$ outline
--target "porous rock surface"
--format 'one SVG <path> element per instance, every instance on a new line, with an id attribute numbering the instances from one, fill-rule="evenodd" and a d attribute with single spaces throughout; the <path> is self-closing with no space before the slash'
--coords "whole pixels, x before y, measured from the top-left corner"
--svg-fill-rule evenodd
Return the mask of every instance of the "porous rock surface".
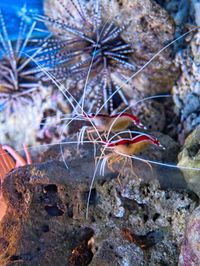
<path id="1" fill-rule="evenodd" d="M 196 206 L 196 201 L 191 195 L 183 191 L 174 191 L 170 188 L 162 189 L 155 176 L 162 175 L 162 171 L 156 173 L 157 169 L 153 169 L 141 162 L 134 162 L 134 171 L 137 176 L 129 173 L 122 178 L 120 184 L 116 178 L 117 174 L 107 169 L 104 177 L 100 177 L 97 170 L 97 178 L 91 194 L 88 218 L 86 221 L 86 205 L 90 182 L 94 172 L 93 148 L 80 147 L 78 155 L 75 147 L 68 145 L 63 151 L 63 155 L 66 160 L 68 170 L 64 163 L 55 159 L 61 159 L 59 145 L 43 154 L 50 161 L 17 169 L 8 175 L 3 184 L 3 196 L 7 206 L 7 212 L 0 224 L 0 265 L 5 266 L 24 265 L 29 266 L 38 265 L 81 266 L 90 265 L 94 266 L 131 265 L 177 265 L 180 248 L 184 232 L 186 219 Z M 162 151 L 154 153 L 152 149 L 152 156 L 161 158 Z"/>
<path id="2" fill-rule="evenodd" d="M 139 117 L 143 123 L 147 128 L 149 130 L 157 131 L 161 132 L 163 131 L 166 124 L 166 114 L 164 104 L 161 102 L 160 102 L 153 100 L 147 100 L 149 101 L 144 101 L 140 103 L 136 104 L 132 103 L 132 108 L 131 108 L 134 114 Z"/>
<path id="3" fill-rule="evenodd" d="M 200 207 L 198 207 L 192 214 L 188 222 L 185 234 L 185 238 L 183 244 L 181 248 L 181 253 L 179 257 L 179 266 L 184 266 L 189 265 L 193 266 L 200 265 Z"/>
<path id="4" fill-rule="evenodd" d="M 199 55 L 200 53 L 200 33 L 198 32 L 194 34 L 194 35 L 191 41 L 185 49 L 178 52 L 175 61 L 176 65 L 181 68 L 181 74 L 176 84 L 173 88 L 173 96 L 175 105 L 175 109 L 176 113 L 180 116 L 179 133 L 179 139 L 181 143 L 185 143 L 184 142 L 185 137 L 195 129 L 200 123 L 200 69 L 199 65 L 200 59 Z"/>

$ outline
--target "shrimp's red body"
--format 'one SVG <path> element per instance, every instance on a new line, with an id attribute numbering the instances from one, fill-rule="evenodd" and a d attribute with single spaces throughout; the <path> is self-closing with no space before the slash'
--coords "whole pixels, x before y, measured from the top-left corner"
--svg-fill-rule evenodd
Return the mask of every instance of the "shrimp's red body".
<path id="1" fill-rule="evenodd" d="M 138 117 L 128 113 L 122 113 L 120 114 L 109 115 L 105 114 L 100 114 L 94 115 L 96 114 L 88 115 L 84 114 L 84 117 L 86 117 L 90 118 L 95 125 L 99 131 L 108 131 L 111 127 L 111 131 L 115 131 L 116 132 L 124 130 L 129 127 L 131 123 L 132 123 L 139 128 L 144 129 L 145 129 L 145 126 L 143 125 Z"/>
<path id="2" fill-rule="evenodd" d="M 147 134 L 143 135 L 138 135 L 131 139 L 123 139 L 111 142 L 106 143 L 106 147 L 110 148 L 115 151 L 113 152 L 120 153 L 121 153 L 125 155 L 132 155 L 137 154 L 145 150 L 148 146 L 152 144 L 157 146 L 160 147 L 164 148 L 160 143 L 158 139 L 149 135 L 145 135 Z"/>

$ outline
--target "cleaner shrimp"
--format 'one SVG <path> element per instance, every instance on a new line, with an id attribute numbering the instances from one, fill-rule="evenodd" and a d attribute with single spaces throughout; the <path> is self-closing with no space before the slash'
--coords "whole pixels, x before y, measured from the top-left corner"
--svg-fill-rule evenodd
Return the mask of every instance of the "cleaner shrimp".
<path id="1" fill-rule="evenodd" d="M 147 134 L 138 134 L 134 137 L 129 139 L 127 138 L 123 138 L 119 140 L 110 141 L 106 142 L 105 143 L 103 151 L 103 154 L 105 150 L 107 150 L 111 153 L 103 155 L 103 157 L 102 162 L 100 168 L 100 175 L 104 176 L 105 172 L 105 167 L 107 163 L 108 170 L 109 168 L 112 172 L 116 171 L 112 168 L 115 163 L 119 164 L 122 160 L 122 166 L 120 165 L 119 173 L 117 176 L 118 183 L 119 183 L 121 187 L 121 182 L 120 178 L 123 174 L 124 176 L 124 171 L 125 165 L 128 165 L 128 169 L 129 167 L 131 171 L 131 174 L 138 178 L 138 176 L 135 172 L 133 166 L 133 161 L 128 157 L 126 157 L 126 155 L 132 155 L 136 155 L 143 152 L 144 151 L 151 145 L 153 145 L 160 148 L 165 149 L 165 147 L 161 145 L 161 144 L 158 139 L 154 137 Z M 152 171 L 153 170 L 151 164 L 146 161 L 146 163 Z M 125 155 L 125 156 L 122 156 L 121 154 Z"/>
<path id="2" fill-rule="evenodd" d="M 130 113 L 122 112 L 118 114 L 109 115 L 107 114 L 94 114 L 84 115 L 84 116 L 87 120 L 87 117 L 91 119 L 95 125 L 99 132 L 103 132 L 103 133 L 106 137 L 106 133 L 110 131 L 114 132 L 118 132 L 126 129 L 132 124 L 141 129 L 146 129 L 146 128 L 142 123 L 138 117 Z M 80 131 L 78 140 L 80 143 L 84 143 L 83 142 L 85 131 L 87 131 L 87 135 L 88 139 L 93 140 L 94 140 L 93 136 L 91 134 L 95 132 L 96 131 L 92 128 L 94 127 L 83 126 Z"/>
<path id="3" fill-rule="evenodd" d="M 69 91 L 63 90 L 63 86 L 62 84 L 60 85 L 58 81 L 56 81 L 52 74 L 45 71 L 47 75 L 49 75 L 54 83 L 55 84 L 56 84 L 59 89 L 66 97 L 67 98 L 69 99 L 69 96 L 66 95 L 67 94 L 69 95 Z M 91 184 L 88 198 L 87 205 L 86 217 L 88 218 L 89 201 L 91 194 L 91 192 L 96 174 L 97 172 L 97 168 L 99 164 L 99 160 L 98 162 L 95 169 Z M 133 75 L 133 78 L 136 74 L 136 73 L 140 73 L 145 67 L 146 66 L 155 59 L 156 57 L 161 51 L 159 51 L 156 55 L 153 56 L 151 60 L 145 64 L 145 66 L 143 66 L 141 70 L 140 70 Z M 132 158 L 137 159 L 142 161 L 147 162 L 146 158 L 145 160 L 141 158 L 135 156 L 129 155 L 125 155 L 128 156 L 130 158 Z M 170 164 L 162 164 L 168 167 L 173 167 L 178 168 L 177 166 Z M 160 164 L 159 162 L 153 161 L 149 161 L 148 159 L 148 162 L 158 164 Z M 169 48 L 169 43 L 167 46 L 162 49 L 163 52 L 168 46 Z M 191 168 L 199 171 L 200 169 L 198 168 Z M 170 43 L 171 44 L 173 43 L 177 40 L 175 40 Z M 82 115 L 83 117 L 85 113 L 83 109 L 83 115 Z M 78 116 L 81 114 L 77 113 L 77 117 Z M 88 121 L 89 120 L 92 118 L 88 117 Z M 74 107 L 72 103 L 70 101 L 70 105 L 71 103 L 73 107 Z M 72 119 L 70 122 L 74 121 L 73 120 L 73 117 Z M 61 149 L 61 153 L 63 154 L 62 151 L 62 147 Z M 63 155 L 63 158 L 63 159 L 65 163 L 64 157 Z M 186 166 L 184 169 L 188 169 Z M 192 30 L 188 32 L 188 33 L 192 31 Z M 62 143 L 60 143 L 61 145 L 62 146 Z M 185 33 L 184 37 L 186 35 Z M 181 37 L 177 38 L 180 39 L 180 38 Z M 73 109 L 76 110 L 76 108 Z M 86 116 L 87 118 L 87 113 Z M 98 133 L 98 128 L 97 131 Z M 103 142 L 102 140 L 101 143 Z M 99 142 L 98 140 L 97 142 Z M 181 168 L 180 166 L 179 168 Z M 183 39 L 183 36 L 182 37 Z M 42 71 L 42 68 L 41 69 Z"/>

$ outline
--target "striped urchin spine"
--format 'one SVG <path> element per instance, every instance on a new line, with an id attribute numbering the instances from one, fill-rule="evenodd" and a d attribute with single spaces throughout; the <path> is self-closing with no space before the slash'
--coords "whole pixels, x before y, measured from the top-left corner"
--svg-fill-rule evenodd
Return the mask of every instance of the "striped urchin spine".
<path id="1" fill-rule="evenodd" d="M 30 44 L 31 38 L 36 25 L 36 21 L 29 27 L 22 18 L 19 27 L 19 31 L 17 40 L 15 42 L 10 40 L 9 35 L 6 28 L 5 21 L 1 12 L 0 13 L 0 111 L 8 108 L 9 112 L 13 111 L 21 107 L 21 105 L 30 104 L 33 100 L 33 94 L 38 90 L 40 85 L 38 81 L 37 75 L 39 70 L 32 61 L 36 58 L 38 54 L 41 50 L 41 48 L 33 48 Z M 29 55 L 27 54 L 31 51 Z"/>
<path id="2" fill-rule="evenodd" d="M 82 96 L 79 103 L 85 108 L 85 98 L 93 99 L 93 103 L 90 99 L 90 110 L 93 106 L 98 108 L 103 104 L 106 103 L 110 96 L 118 89 L 118 95 L 125 104 L 129 104 L 120 86 L 113 77 L 113 74 L 123 81 L 125 79 L 124 72 L 129 71 L 136 71 L 137 67 L 132 59 L 133 51 L 131 44 L 125 42 L 121 36 L 122 32 L 125 30 L 125 26 L 119 26 L 116 22 L 105 17 L 101 1 L 97 0 L 93 1 L 91 6 L 87 6 L 86 1 L 80 0 L 67 0 L 64 4 L 61 0 L 57 0 L 58 4 L 65 10 L 65 17 L 55 19 L 45 16 L 37 16 L 37 20 L 42 21 L 51 27 L 55 27 L 58 33 L 54 38 L 47 41 L 47 53 L 41 57 L 45 66 L 50 67 L 52 72 L 57 79 L 62 80 L 70 78 L 77 82 L 81 80 L 85 83 L 82 87 L 83 91 L 81 92 Z M 113 101 L 110 97 L 109 104 L 105 104 L 105 109 L 112 112 L 113 106 Z"/>

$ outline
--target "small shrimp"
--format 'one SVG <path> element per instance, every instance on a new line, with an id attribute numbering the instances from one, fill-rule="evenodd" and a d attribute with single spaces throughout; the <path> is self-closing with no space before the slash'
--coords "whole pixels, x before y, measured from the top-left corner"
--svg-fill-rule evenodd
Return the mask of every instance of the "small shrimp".
<path id="1" fill-rule="evenodd" d="M 122 139 L 114 141 L 104 143 L 104 150 L 108 148 L 109 149 L 113 152 L 104 156 L 100 170 L 101 174 L 104 175 L 104 169 L 107 161 L 108 163 L 108 168 L 113 171 L 112 164 L 118 161 L 125 159 L 124 165 L 129 158 L 127 157 L 130 156 L 135 155 L 146 150 L 150 145 L 154 145 L 163 149 L 165 149 L 161 144 L 158 139 L 154 137 L 147 134 L 141 134 L 129 139 Z M 150 167 L 152 169 L 151 165 L 147 162 L 146 162 Z M 131 163 L 131 170 L 132 168 L 132 162 L 130 159 Z M 135 175 L 134 171 L 132 169 L 132 173 Z"/>
<path id="2" fill-rule="evenodd" d="M 136 126 L 141 129 L 145 129 L 147 128 L 143 125 L 138 117 L 132 114 L 128 113 L 120 113 L 112 115 L 102 114 L 96 114 L 98 115 L 93 114 L 86 116 L 91 119 L 93 119 L 92 120 L 96 126 L 101 131 L 108 131 L 112 126 L 111 130 L 116 132 L 121 131 L 129 127 L 132 122 L 135 126 Z"/>
<path id="3" fill-rule="evenodd" d="M 104 114 L 96 114 L 98 115 L 92 114 L 88 115 L 84 113 L 83 117 L 90 119 L 90 121 L 95 124 L 94 125 L 99 132 L 107 132 L 111 131 L 115 132 L 119 132 L 128 128 L 131 124 L 132 123 L 136 126 L 141 129 L 145 129 L 147 128 L 143 125 L 138 117 L 132 114 L 128 113 L 121 113 L 112 115 Z M 89 139 L 93 139 L 91 136 L 92 133 L 97 131 L 92 127 L 84 126 L 80 131 L 79 140 L 82 144 L 83 140 L 85 131 L 87 130 L 87 134 Z"/>
<path id="4" fill-rule="evenodd" d="M 131 139 L 122 139 L 106 143 L 106 147 L 111 149 L 115 151 L 114 152 L 126 155 L 134 155 L 139 153 L 142 152 L 148 148 L 151 144 L 159 147 L 165 149 L 161 144 L 158 139 L 154 137 L 147 134 L 143 134 L 135 136 Z"/>

